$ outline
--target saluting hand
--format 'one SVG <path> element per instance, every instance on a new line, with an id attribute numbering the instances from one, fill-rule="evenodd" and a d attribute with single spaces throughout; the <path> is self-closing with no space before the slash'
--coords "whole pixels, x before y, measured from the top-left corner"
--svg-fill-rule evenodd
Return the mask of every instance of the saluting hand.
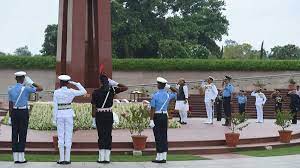
<path id="1" fill-rule="evenodd" d="M 70 84 L 74 85 L 78 84 L 77 83 L 73 81 L 69 81 Z"/>

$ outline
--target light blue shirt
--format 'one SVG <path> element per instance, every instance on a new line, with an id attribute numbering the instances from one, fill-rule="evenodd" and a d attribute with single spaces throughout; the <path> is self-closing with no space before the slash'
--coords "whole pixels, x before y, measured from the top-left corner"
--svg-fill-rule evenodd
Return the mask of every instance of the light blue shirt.
<path id="1" fill-rule="evenodd" d="M 150 104 L 152 108 L 155 108 L 155 111 L 167 111 L 169 103 L 171 99 L 175 99 L 176 97 L 176 93 L 170 93 L 168 92 L 164 89 L 160 89 L 160 90 L 153 94 Z"/>
<path id="2" fill-rule="evenodd" d="M 244 95 L 240 95 L 236 96 L 237 99 L 239 104 L 243 104 L 247 102 L 247 97 Z"/>
<path id="3" fill-rule="evenodd" d="M 13 102 L 14 106 L 17 107 L 21 107 L 28 106 L 28 102 L 30 94 L 36 92 L 36 88 L 35 87 L 31 87 L 25 86 L 19 83 L 16 84 L 10 88 L 9 87 L 8 93 L 9 97 L 9 101 Z M 24 86 L 25 87 L 23 92 L 20 97 L 18 102 L 15 104 L 20 94 L 22 86 Z"/>
<path id="4" fill-rule="evenodd" d="M 234 86 L 230 83 L 228 83 L 225 87 L 223 91 L 223 97 L 230 97 L 232 94 L 234 90 Z"/>

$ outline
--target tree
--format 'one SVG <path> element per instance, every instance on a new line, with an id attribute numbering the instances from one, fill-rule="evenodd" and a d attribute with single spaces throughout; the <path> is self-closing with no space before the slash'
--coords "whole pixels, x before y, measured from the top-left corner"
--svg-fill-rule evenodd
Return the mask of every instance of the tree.
<path id="1" fill-rule="evenodd" d="M 283 46 L 276 46 L 272 48 L 271 47 L 270 59 L 299 59 L 300 57 L 300 48 L 298 46 L 290 44 Z"/>
<path id="2" fill-rule="evenodd" d="M 46 29 L 45 30 L 45 37 L 44 42 L 42 46 L 42 50 L 39 51 L 43 54 L 42 55 L 50 56 L 54 56 L 56 55 L 57 47 L 57 37 L 58 25 L 56 24 L 51 24 L 53 25 L 48 25 Z"/>
<path id="3" fill-rule="evenodd" d="M 259 58 L 260 54 L 260 51 L 254 50 L 252 46 L 251 45 L 246 43 L 240 44 L 232 40 L 226 40 L 225 42 L 226 46 L 224 48 L 224 58 L 227 59 L 255 59 Z"/>
<path id="4" fill-rule="evenodd" d="M 32 54 L 29 50 L 28 46 L 26 44 L 26 46 L 18 48 L 14 51 L 14 54 L 17 56 L 32 56 Z"/>
<path id="5" fill-rule="evenodd" d="M 7 54 L 5 53 L 0 51 L 0 56 L 5 56 Z"/>
<path id="6" fill-rule="evenodd" d="M 166 39 L 180 41 L 184 46 L 188 43 L 195 45 L 200 45 L 206 47 L 213 54 L 220 53 L 220 49 L 215 42 L 216 40 L 220 40 L 224 34 L 227 34 L 228 25 L 228 21 L 222 12 L 225 4 L 223 0 L 211 0 L 207 1 L 191 0 L 150 0 L 146 1 L 138 0 L 134 1 L 130 0 L 113 0 L 112 5 L 113 48 L 116 55 L 123 57 L 151 57 L 159 55 L 159 41 Z"/>

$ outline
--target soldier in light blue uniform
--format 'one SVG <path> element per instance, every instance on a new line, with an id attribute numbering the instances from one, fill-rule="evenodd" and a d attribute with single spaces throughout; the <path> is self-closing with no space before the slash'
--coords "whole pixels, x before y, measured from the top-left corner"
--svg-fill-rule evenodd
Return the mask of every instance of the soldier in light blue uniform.
<path id="1" fill-rule="evenodd" d="M 231 104 L 233 96 L 232 96 L 234 91 L 234 87 L 230 81 L 232 80 L 231 76 L 226 75 L 224 80 L 222 84 L 223 90 L 223 106 L 226 120 L 224 125 L 223 123 L 223 126 L 230 126 L 231 124 L 231 113 L 232 109 L 231 108 Z"/>
<path id="2" fill-rule="evenodd" d="M 25 147 L 27 134 L 29 115 L 28 107 L 28 102 L 30 94 L 39 91 L 43 90 L 41 86 L 35 83 L 27 76 L 26 72 L 21 71 L 14 74 L 16 79 L 17 83 L 11 87 L 8 91 L 9 99 L 9 110 L 10 120 L 12 128 L 12 144 L 13 158 L 15 163 L 26 163 L 25 154 Z"/>
<path id="3" fill-rule="evenodd" d="M 176 99 L 176 95 L 177 91 L 176 89 L 167 84 L 167 80 L 163 78 L 159 77 L 157 79 L 157 86 L 159 90 L 155 93 L 153 95 L 152 99 L 150 103 L 151 108 L 150 121 L 150 127 L 153 128 L 154 136 L 155 136 L 156 148 L 157 156 L 155 160 L 152 161 L 155 163 L 166 163 L 167 158 L 168 144 L 167 136 L 168 124 L 168 115 L 167 108 L 168 110 L 169 101 L 172 99 Z M 166 88 L 171 90 L 173 92 L 168 92 L 164 89 Z"/>

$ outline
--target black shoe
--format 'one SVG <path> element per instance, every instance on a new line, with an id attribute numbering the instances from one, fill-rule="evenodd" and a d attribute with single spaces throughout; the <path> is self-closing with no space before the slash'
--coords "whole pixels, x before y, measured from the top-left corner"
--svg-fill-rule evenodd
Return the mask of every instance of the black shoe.
<path id="1" fill-rule="evenodd" d="M 68 165 L 71 164 L 71 161 L 64 161 L 64 165 Z"/>
<path id="2" fill-rule="evenodd" d="M 223 126 L 229 126 L 229 124 L 225 124 L 227 123 L 223 124 L 221 125 Z"/>
<path id="3" fill-rule="evenodd" d="M 151 162 L 156 163 L 166 163 L 166 160 L 154 160 Z"/>
<path id="4" fill-rule="evenodd" d="M 27 163 L 27 160 L 26 160 L 22 162 L 20 161 L 19 160 L 19 164 L 23 164 Z"/>
<path id="5" fill-rule="evenodd" d="M 62 165 L 64 164 L 64 161 L 57 161 L 57 164 Z"/>
<path id="6" fill-rule="evenodd" d="M 97 160 L 97 164 L 98 163 L 104 164 L 105 162 L 106 161 L 101 161 Z"/>
<path id="7" fill-rule="evenodd" d="M 184 122 L 181 124 L 186 125 L 187 125 L 187 122 Z"/>
<path id="8" fill-rule="evenodd" d="M 111 162 L 109 161 L 104 161 L 104 164 L 109 164 Z"/>
<path id="9" fill-rule="evenodd" d="M 20 164 L 20 161 L 16 161 L 13 163 L 17 164 Z"/>
<path id="10" fill-rule="evenodd" d="M 181 120 L 179 120 L 176 122 L 182 123 Z"/>

